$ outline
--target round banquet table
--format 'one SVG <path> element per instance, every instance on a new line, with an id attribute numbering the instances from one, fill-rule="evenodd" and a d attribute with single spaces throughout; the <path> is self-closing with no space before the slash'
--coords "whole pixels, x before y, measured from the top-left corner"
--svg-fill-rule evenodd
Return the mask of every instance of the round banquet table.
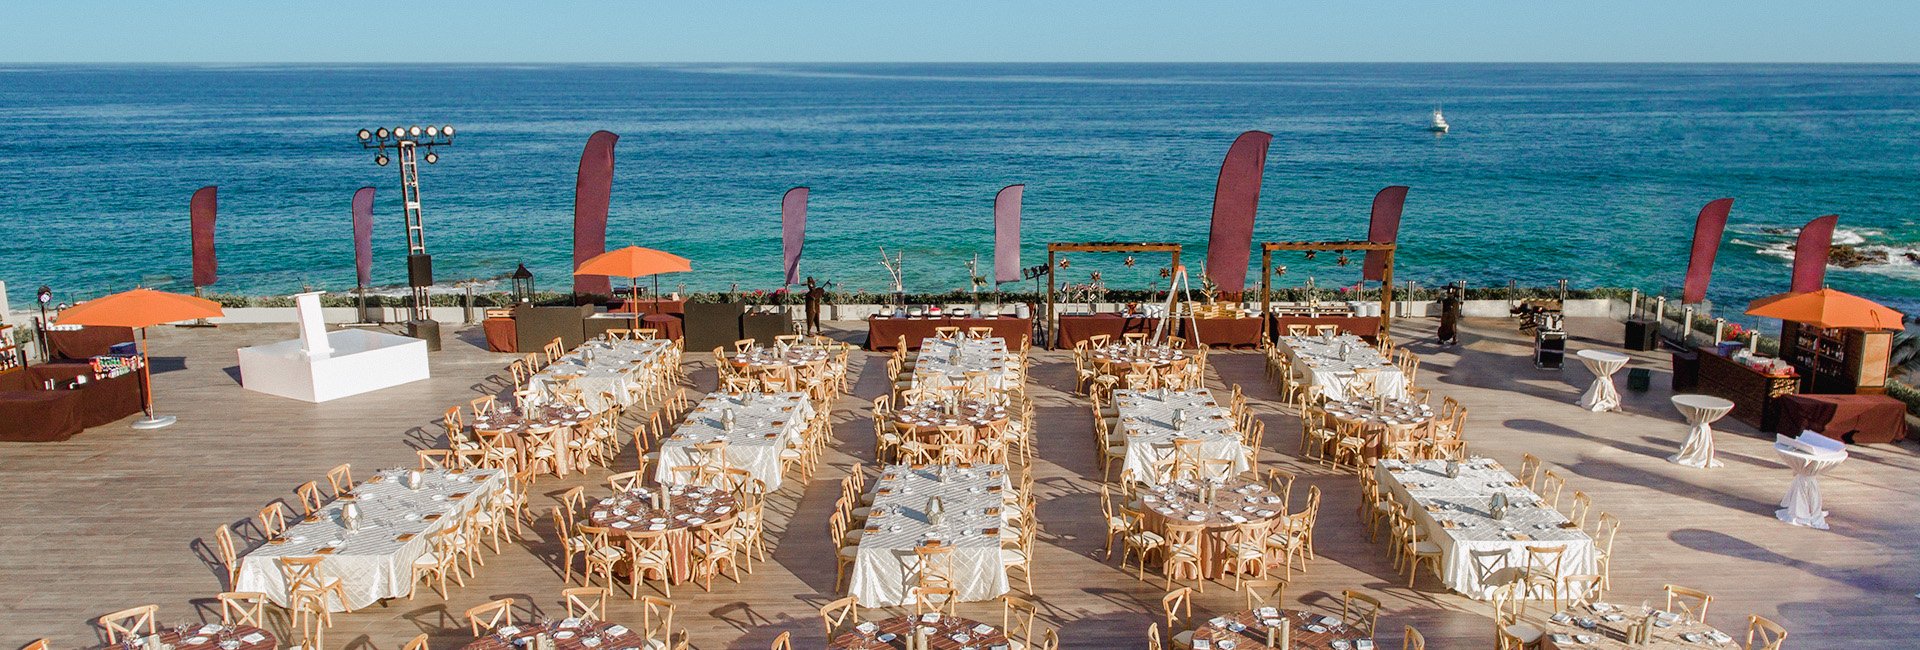
<path id="1" fill-rule="evenodd" d="M 828 647 L 832 650 L 876 650 L 905 648 L 910 635 L 916 627 L 928 630 L 929 650 L 959 650 L 963 648 L 991 648 L 997 646 L 1010 646 L 1010 642 L 1003 631 L 993 626 L 968 618 L 930 613 L 919 617 L 902 616 L 861 623 L 858 627 L 835 638 Z M 956 639 L 954 635 L 962 635 L 964 641 Z"/>
<path id="2" fill-rule="evenodd" d="M 189 623 L 159 629 L 157 635 L 161 643 L 179 650 L 229 650 L 220 644 L 231 642 L 234 646 L 231 650 L 275 650 L 278 646 L 278 640 L 271 632 L 252 625 L 227 625 L 219 623 L 193 624 Z"/>
<path id="3" fill-rule="evenodd" d="M 1800 449 L 1783 443 L 1776 443 L 1774 447 L 1776 452 L 1793 472 L 1794 478 L 1776 513 L 1777 519 L 1790 524 L 1824 530 L 1829 528 L 1826 519 L 1828 512 L 1824 510 L 1819 489 L 1818 477 L 1834 468 L 1849 456 L 1844 447 L 1820 452 Z"/>
<path id="4" fill-rule="evenodd" d="M 1293 650 L 1334 650 L 1337 642 L 1347 642 L 1349 650 L 1353 641 L 1368 637 L 1338 621 L 1338 617 L 1287 609 L 1263 608 L 1258 610 L 1242 610 L 1216 617 L 1198 625 L 1191 638 L 1195 641 L 1210 641 L 1214 648 L 1223 648 L 1221 641 L 1232 641 L 1232 650 L 1270 649 L 1276 647 L 1265 644 L 1269 627 L 1277 630 L 1282 621 L 1290 622 L 1289 639 Z"/>
<path id="5" fill-rule="evenodd" d="M 1191 525 L 1200 525 L 1208 529 L 1201 550 L 1201 562 L 1208 576 L 1215 577 L 1224 574 L 1225 566 L 1214 559 L 1223 556 L 1227 548 L 1227 534 L 1232 527 L 1244 523 L 1272 523 L 1285 517 L 1284 498 L 1273 493 L 1260 483 L 1240 477 L 1232 477 L 1223 482 L 1183 479 L 1142 490 L 1140 494 L 1141 505 L 1148 529 L 1163 535 L 1169 522 Z M 1209 483 L 1217 486 L 1210 500 L 1203 499 L 1202 486 Z"/>
<path id="6" fill-rule="evenodd" d="M 531 647 L 531 640 L 543 632 L 553 639 L 555 650 L 608 650 L 614 648 L 649 647 L 645 638 L 640 632 L 618 624 L 580 619 L 565 619 L 554 621 L 525 623 L 496 629 L 494 633 L 480 637 L 463 646 L 461 650 L 520 650 Z"/>
<path id="7" fill-rule="evenodd" d="M 599 500 L 589 509 L 588 518 L 592 526 L 608 528 L 610 535 L 624 536 L 627 531 L 664 531 L 671 559 L 670 583 L 678 584 L 692 578 L 692 548 L 695 542 L 693 531 L 702 527 L 729 524 L 738 517 L 738 506 L 735 497 L 725 489 L 701 486 L 669 485 L 641 488 Z M 653 508 L 655 490 L 667 490 L 667 509 Z"/>
<path id="8" fill-rule="evenodd" d="M 1710 425 L 1727 414 L 1735 406 L 1733 402 L 1713 396 L 1694 394 L 1673 395 L 1671 401 L 1691 426 L 1684 444 L 1679 453 L 1667 459 L 1672 462 L 1692 467 L 1705 468 L 1722 467 L 1723 463 L 1714 458 L 1713 430 Z"/>
<path id="9" fill-rule="evenodd" d="M 519 453 L 528 451 L 530 444 L 526 437 L 529 429 L 538 428 L 553 429 L 552 444 L 555 453 L 554 464 L 558 475 L 564 476 L 577 466 L 568 446 L 574 428 L 592 419 L 593 413 L 585 407 L 568 405 L 536 405 L 523 411 L 502 405 L 491 415 L 474 417 L 473 428 L 477 435 L 484 431 L 508 435 Z"/>
<path id="10" fill-rule="evenodd" d="M 1108 366 L 1124 366 L 1145 365 L 1155 369 L 1179 369 L 1187 363 L 1188 355 L 1186 351 L 1157 344 L 1149 344 L 1136 347 L 1130 344 L 1120 343 L 1090 350 L 1090 358 L 1097 364 Z M 1119 368 L 1113 368 L 1120 375 Z"/>
<path id="11" fill-rule="evenodd" d="M 1585 349 L 1576 353 L 1583 363 L 1594 375 L 1594 381 L 1578 401 L 1578 406 L 1596 412 L 1620 410 L 1620 396 L 1611 377 L 1627 364 L 1632 358 L 1624 354 L 1610 351 Z"/>
<path id="12" fill-rule="evenodd" d="M 832 356 L 826 349 L 812 346 L 790 346 L 783 352 L 777 347 L 756 346 L 744 352 L 732 354 L 729 358 L 731 365 L 750 372 L 763 372 L 791 368 L 799 372 L 816 367 L 827 362 Z"/>
<path id="13" fill-rule="evenodd" d="M 896 426 L 920 438 L 937 436 L 939 426 L 967 426 L 977 431 L 1007 421 L 1010 417 L 1006 407 L 992 404 L 981 400 L 966 399 L 959 401 L 957 413 L 947 408 L 946 403 L 936 400 L 907 405 L 895 410 L 893 417 Z"/>

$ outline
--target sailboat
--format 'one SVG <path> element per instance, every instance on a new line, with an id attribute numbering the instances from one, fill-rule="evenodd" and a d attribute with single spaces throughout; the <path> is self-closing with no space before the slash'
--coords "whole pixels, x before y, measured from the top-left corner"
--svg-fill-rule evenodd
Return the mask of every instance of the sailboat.
<path id="1" fill-rule="evenodd" d="M 1431 114 L 1430 131 L 1437 134 L 1444 134 L 1449 132 L 1449 127 L 1440 108 L 1436 107 Z"/>

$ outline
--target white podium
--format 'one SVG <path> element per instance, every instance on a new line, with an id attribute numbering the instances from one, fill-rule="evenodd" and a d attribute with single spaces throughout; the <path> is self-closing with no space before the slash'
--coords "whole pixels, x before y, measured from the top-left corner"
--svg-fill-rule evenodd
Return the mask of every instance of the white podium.
<path id="1" fill-rule="evenodd" d="M 324 402 L 429 378 L 427 343 L 420 339 L 364 330 L 325 331 L 317 291 L 295 295 L 301 338 L 238 349 L 242 386 L 246 389 L 309 402 Z"/>

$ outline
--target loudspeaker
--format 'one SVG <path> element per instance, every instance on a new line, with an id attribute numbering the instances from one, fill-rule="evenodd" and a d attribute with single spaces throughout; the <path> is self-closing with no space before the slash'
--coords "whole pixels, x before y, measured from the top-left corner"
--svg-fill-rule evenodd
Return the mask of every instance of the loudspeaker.
<path id="1" fill-rule="evenodd" d="M 1658 344 L 1658 326 L 1654 321 L 1634 319 L 1626 321 L 1623 347 L 1629 350 L 1640 351 L 1650 351 L 1656 349 Z"/>
<path id="2" fill-rule="evenodd" d="M 1534 360 L 1536 367 L 1544 369 L 1558 369 L 1563 367 L 1566 336 L 1564 332 L 1544 330 L 1538 330 L 1536 334 Z"/>
<path id="3" fill-rule="evenodd" d="M 407 262 L 410 286 L 432 286 L 433 278 L 431 263 L 431 256 L 427 254 L 409 255 Z"/>

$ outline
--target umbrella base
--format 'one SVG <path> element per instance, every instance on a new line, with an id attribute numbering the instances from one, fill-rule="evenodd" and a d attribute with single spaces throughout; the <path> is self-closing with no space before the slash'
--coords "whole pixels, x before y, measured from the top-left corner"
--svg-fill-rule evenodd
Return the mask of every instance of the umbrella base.
<path id="1" fill-rule="evenodd" d="M 163 416 L 149 416 L 131 423 L 131 427 L 136 430 L 147 430 L 163 428 L 175 424 L 177 420 L 176 416 L 167 415 Z"/>

